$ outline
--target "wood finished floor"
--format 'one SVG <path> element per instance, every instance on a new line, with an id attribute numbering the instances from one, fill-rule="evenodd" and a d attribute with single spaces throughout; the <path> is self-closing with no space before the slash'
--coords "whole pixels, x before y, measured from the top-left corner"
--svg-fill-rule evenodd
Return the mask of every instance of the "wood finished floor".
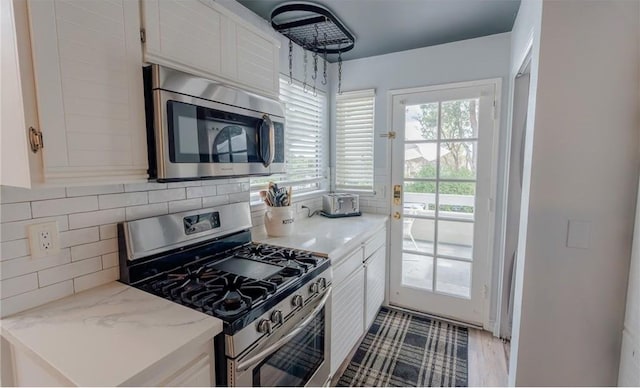
<path id="1" fill-rule="evenodd" d="M 509 341 L 504 343 L 499 338 L 493 337 L 491 333 L 475 329 L 469 329 L 468 366 L 468 382 L 469 386 L 506 386 L 508 373 L 508 359 L 510 347 Z"/>

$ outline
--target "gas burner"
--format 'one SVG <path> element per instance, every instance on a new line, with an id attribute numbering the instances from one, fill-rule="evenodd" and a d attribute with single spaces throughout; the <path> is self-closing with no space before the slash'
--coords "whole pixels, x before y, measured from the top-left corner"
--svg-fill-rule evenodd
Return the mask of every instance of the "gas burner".
<path id="1" fill-rule="evenodd" d="M 211 311 L 217 316 L 231 316 L 236 315 L 261 302 L 276 291 L 277 285 L 268 282 L 252 279 L 237 275 L 230 274 L 226 274 L 203 285 L 208 290 L 194 296 L 194 305 L 207 311 Z"/>
<path id="2" fill-rule="evenodd" d="M 244 247 L 239 250 L 235 253 L 238 256 L 248 258 L 261 258 L 265 256 L 268 256 L 276 252 L 282 248 L 265 244 L 258 244 L 254 243 Z"/>

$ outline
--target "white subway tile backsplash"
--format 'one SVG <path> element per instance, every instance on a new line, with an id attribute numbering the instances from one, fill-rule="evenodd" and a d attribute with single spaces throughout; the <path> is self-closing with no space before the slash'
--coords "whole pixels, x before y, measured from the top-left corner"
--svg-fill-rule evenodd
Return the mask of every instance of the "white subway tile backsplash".
<path id="1" fill-rule="evenodd" d="M 102 268 L 106 269 L 109 268 L 114 267 L 119 265 L 118 253 L 116 252 L 114 253 L 107 254 L 102 256 Z"/>
<path id="2" fill-rule="evenodd" d="M 44 222 L 49 222 L 54 221 L 58 223 L 58 231 L 61 232 L 69 229 L 69 218 L 66 216 L 57 216 L 59 217 L 36 218 L 30 220 L 10 222 L 7 222 L 0 225 L 0 241 L 7 241 L 16 240 L 29 237 L 29 225 L 34 224 L 40 224 Z"/>
<path id="3" fill-rule="evenodd" d="M 60 282 L 91 273 L 99 271 L 102 269 L 102 262 L 100 257 L 95 257 L 44 270 L 38 272 L 39 286 L 43 287 Z"/>
<path id="4" fill-rule="evenodd" d="M 63 282 L 46 287 L 27 292 L 11 297 L 2 300 L 0 311 L 0 317 L 6 317 L 15 313 L 47 303 L 70 295 L 74 293 L 73 281 L 69 280 L 70 281 Z"/>
<path id="5" fill-rule="evenodd" d="M 26 190 L 0 186 L 0 197 L 0 268 L 2 307 L 0 313 L 5 315 L 17 312 L 118 279 L 119 275 L 119 258 L 117 239 L 117 222 L 217 206 L 224 204 L 249 201 L 249 178 L 233 178 L 229 179 L 166 183 L 121 184 L 81 187 L 55 188 Z M 60 237 L 61 252 L 57 255 L 34 260 L 30 255 L 28 241 L 28 225 L 57 221 Z"/>
<path id="6" fill-rule="evenodd" d="M 115 224 L 111 224 L 109 225 L 104 225 L 100 226 L 100 239 L 103 240 L 109 239 L 117 237 L 117 225 Z"/>
<path id="7" fill-rule="evenodd" d="M 98 210 L 98 201 L 96 196 L 89 196 L 85 197 L 81 197 L 49 200 L 31 202 L 32 212 L 34 218 L 62 215 L 67 214 Z"/>
<path id="8" fill-rule="evenodd" d="M 2 218 L 3 222 L 8 222 L 15 221 L 26 220 L 31 218 L 31 206 L 29 202 L 20 203 L 6 204 L 0 205 L 0 214 Z"/>
<path id="9" fill-rule="evenodd" d="M 144 205 L 140 206 L 128 207 L 126 209 L 126 219 L 127 221 L 150 217 L 166 214 L 168 213 L 168 207 L 167 203 L 160 203 L 156 204 Z"/>
<path id="10" fill-rule="evenodd" d="M 217 188 L 218 194 L 227 194 L 236 193 L 243 192 L 241 191 L 248 191 L 248 186 L 245 190 L 244 187 L 245 184 L 241 183 L 229 183 L 231 184 L 218 185 Z"/>
<path id="11" fill-rule="evenodd" d="M 69 263 L 71 260 L 70 249 L 66 248 L 61 250 L 57 255 L 34 259 L 30 256 L 13 259 L 0 262 L 0 276 L 2 280 L 35 272 L 45 269 Z"/>
<path id="12" fill-rule="evenodd" d="M 66 192 L 67 197 L 71 197 L 84 196 L 106 194 L 120 193 L 124 192 L 124 184 L 117 184 L 113 185 L 94 186 L 80 187 L 67 187 Z"/>
<path id="13" fill-rule="evenodd" d="M 30 291 L 38 288 L 38 278 L 37 273 L 31 273 L 26 275 L 4 280 L 0 282 L 1 298 L 3 299 Z"/>
<path id="14" fill-rule="evenodd" d="M 50 199 L 59 198 L 64 198 L 66 194 L 65 188 L 56 188 L 36 189 L 32 190 L 7 186 L 0 186 L 0 203 L 8 203 L 25 202 Z"/>
<path id="15" fill-rule="evenodd" d="M 93 212 L 73 214 L 69 215 L 69 228 L 74 229 L 115 223 L 120 222 L 125 220 L 125 208 L 116 208 L 114 209 L 102 210 Z"/>
<path id="16" fill-rule="evenodd" d="M 150 183 L 141 183 L 125 184 L 124 186 L 125 192 L 145 191 L 166 189 L 168 184 L 164 183 L 148 182 Z"/>
<path id="17" fill-rule="evenodd" d="M 187 181 L 185 182 L 172 182 L 167 184 L 168 189 L 175 188 L 180 188 L 201 186 L 203 181 Z"/>
<path id="18" fill-rule="evenodd" d="M 110 194 L 105 195 L 101 195 L 98 197 L 100 209 L 106 209 L 117 208 L 147 204 L 148 202 L 148 197 L 147 192 L 134 192 L 130 193 Z"/>
<path id="19" fill-rule="evenodd" d="M 229 196 L 227 195 L 222 195 L 218 196 L 206 197 L 202 198 L 202 204 L 203 208 L 217 206 L 230 203 Z"/>
<path id="20" fill-rule="evenodd" d="M 72 231 L 62 232 L 59 234 L 60 238 L 60 247 L 65 248 L 77 245 L 89 243 L 94 242 L 100 240 L 99 227 L 91 227 L 89 228 L 77 229 Z"/>
<path id="21" fill-rule="evenodd" d="M 186 189 L 187 197 L 187 198 L 191 198 L 211 196 L 215 196 L 217 193 L 217 186 L 204 186 L 200 187 L 191 187 Z"/>
<path id="22" fill-rule="evenodd" d="M 76 293 L 104 284 L 117 280 L 119 277 L 119 272 L 118 267 L 113 267 L 101 271 L 78 277 L 73 279 L 74 287 Z"/>
<path id="23" fill-rule="evenodd" d="M 174 201 L 181 200 L 186 198 L 185 189 L 183 188 L 174 188 L 176 189 L 161 190 L 155 191 L 151 191 L 148 193 L 149 199 L 149 203 L 154 203 Z"/>
<path id="24" fill-rule="evenodd" d="M 3 261 L 15 258 L 26 256 L 30 254 L 29 239 L 21 239 L 0 243 L 0 260 Z"/>
<path id="25" fill-rule="evenodd" d="M 193 199 L 183 200 L 170 202 L 168 203 L 169 209 L 169 213 L 173 213 L 182 212 L 190 210 L 198 209 L 202 207 L 202 198 L 195 198 Z"/>
<path id="26" fill-rule="evenodd" d="M 77 261 L 85 259 L 91 257 L 110 253 L 117 252 L 118 248 L 117 244 L 117 240 L 115 237 L 114 239 L 102 240 L 97 242 L 75 246 L 71 248 L 71 257 L 72 261 Z"/>

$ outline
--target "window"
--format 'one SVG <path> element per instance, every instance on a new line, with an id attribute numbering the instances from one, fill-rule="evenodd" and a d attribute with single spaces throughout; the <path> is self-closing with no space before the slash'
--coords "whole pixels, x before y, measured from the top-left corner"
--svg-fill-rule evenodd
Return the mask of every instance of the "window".
<path id="1" fill-rule="evenodd" d="M 285 106 L 285 148 L 286 174 L 276 174 L 265 177 L 251 177 L 252 202 L 259 202 L 258 191 L 266 188 L 267 183 L 271 181 L 292 187 L 294 195 L 297 194 L 326 189 L 326 182 L 325 171 L 327 166 L 326 139 L 327 128 L 325 124 L 326 100 L 326 95 L 319 90 L 315 96 L 309 91 L 305 93 L 302 86 L 295 80 L 293 84 L 289 84 L 288 78 L 280 78 L 280 98 Z"/>
<path id="2" fill-rule="evenodd" d="M 374 108 L 375 90 L 366 90 L 342 93 L 336 97 L 336 153 L 335 190 L 362 191 L 373 191 L 373 179 L 374 175 L 373 158 L 374 132 Z"/>

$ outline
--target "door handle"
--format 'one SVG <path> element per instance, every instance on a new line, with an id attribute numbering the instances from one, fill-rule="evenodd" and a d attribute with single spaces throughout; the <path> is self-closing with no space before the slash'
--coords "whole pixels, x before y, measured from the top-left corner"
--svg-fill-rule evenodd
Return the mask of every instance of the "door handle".
<path id="1" fill-rule="evenodd" d="M 262 161 L 264 167 L 268 167 L 273 161 L 275 156 L 275 128 L 274 124 L 268 115 L 264 114 L 262 118 L 263 122 L 259 129 L 259 144 Z M 265 138 L 265 131 L 263 131 L 263 126 L 267 124 L 266 139 Z"/>
<path id="2" fill-rule="evenodd" d="M 393 218 L 397 220 L 398 220 L 402 217 L 401 216 L 400 212 L 396 212 L 393 214 Z"/>

